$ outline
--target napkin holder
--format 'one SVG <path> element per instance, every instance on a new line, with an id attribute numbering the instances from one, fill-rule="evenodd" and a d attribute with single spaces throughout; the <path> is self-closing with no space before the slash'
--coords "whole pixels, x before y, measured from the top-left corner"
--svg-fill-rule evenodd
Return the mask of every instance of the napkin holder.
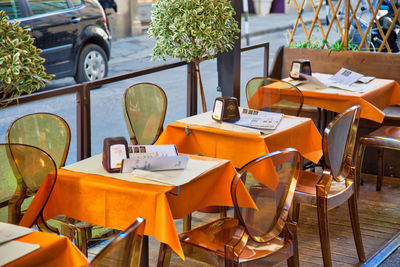
<path id="1" fill-rule="evenodd" d="M 217 121 L 222 121 L 231 122 L 236 121 L 240 119 L 240 115 L 238 106 L 238 102 L 236 98 L 234 97 L 218 97 L 215 99 L 214 106 L 212 116 L 213 119 Z"/>
<path id="2" fill-rule="evenodd" d="M 293 61 L 292 62 L 291 70 L 289 74 L 290 77 L 295 80 L 306 80 L 299 74 L 305 74 L 311 76 L 312 74 L 311 69 L 311 65 L 309 60 L 302 59 L 298 59 Z"/>
<path id="3" fill-rule="evenodd" d="M 103 145 L 103 155 L 102 162 L 104 169 L 108 172 L 112 173 L 121 171 L 122 160 L 129 157 L 128 150 L 128 145 L 126 139 L 123 137 L 113 137 L 111 138 L 105 138 Z"/>

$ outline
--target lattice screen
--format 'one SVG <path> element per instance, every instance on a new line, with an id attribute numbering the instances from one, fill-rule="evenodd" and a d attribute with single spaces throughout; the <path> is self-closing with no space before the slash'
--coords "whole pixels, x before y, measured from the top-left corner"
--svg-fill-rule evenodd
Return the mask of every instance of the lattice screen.
<path id="1" fill-rule="evenodd" d="M 392 47 L 388 46 L 390 38 L 396 38 L 398 33 L 400 37 L 400 25 L 394 22 L 400 23 L 400 8 L 397 8 L 393 0 L 387 3 L 393 10 L 392 19 L 393 23 L 389 20 L 378 20 L 377 15 L 383 2 L 383 0 L 358 0 L 339 0 L 335 1 L 327 0 L 318 0 L 314 2 L 311 0 L 289 0 L 295 7 L 298 15 L 292 30 L 288 30 L 289 40 L 288 45 L 296 45 L 296 30 L 303 30 L 306 39 L 305 43 L 311 43 L 312 34 L 316 31 L 321 35 L 322 43 L 322 48 L 329 48 L 333 45 L 333 41 L 329 41 L 329 36 L 333 31 L 337 35 L 344 49 L 349 49 L 349 43 L 352 47 L 356 47 L 360 50 L 383 52 L 381 51 L 394 52 L 398 52 L 400 48 L 400 40 L 397 47 L 392 44 L 396 41 L 391 41 Z M 306 25 L 303 20 L 302 15 L 305 4 L 311 5 L 314 15 L 311 25 Z M 324 17 L 328 10 L 329 12 L 329 17 L 328 24 L 319 17 Z M 375 33 L 371 38 L 371 32 Z M 325 15 L 319 16 L 320 13 Z"/>

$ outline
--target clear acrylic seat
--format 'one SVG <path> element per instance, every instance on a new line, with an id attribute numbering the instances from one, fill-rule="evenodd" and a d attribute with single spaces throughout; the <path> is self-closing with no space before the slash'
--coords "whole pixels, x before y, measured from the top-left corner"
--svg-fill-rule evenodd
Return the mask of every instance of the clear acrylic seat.
<path id="1" fill-rule="evenodd" d="M 328 226 L 328 210 L 336 207 L 347 201 L 348 205 L 352 228 L 359 259 L 361 262 L 365 261 L 365 256 L 360 229 L 357 204 L 357 192 L 359 185 L 355 175 L 355 168 L 353 160 L 354 149 L 361 109 L 360 106 L 354 106 L 336 116 L 329 124 L 324 132 L 322 144 L 324 159 L 324 168 L 322 174 L 305 171 L 300 171 L 299 181 L 296 188 L 295 201 L 293 208 L 293 220 L 299 223 L 300 204 L 315 206 L 317 207 L 317 213 L 322 254 L 323 258 L 324 266 L 332 266 Z"/>
<path id="2" fill-rule="evenodd" d="M 248 81 L 246 88 L 246 94 L 249 108 L 269 111 L 283 113 L 289 115 L 299 116 L 303 106 L 304 98 L 302 92 L 295 86 L 289 83 L 284 81 L 271 78 L 263 77 L 255 77 Z M 263 97 L 259 99 L 256 104 L 250 100 L 260 87 L 263 87 Z"/>
<path id="3" fill-rule="evenodd" d="M 258 158 L 245 165 L 233 178 L 231 186 L 231 195 L 237 217 L 233 218 L 225 217 L 181 234 L 179 236 L 185 256 L 210 264 L 220 266 L 224 264 L 228 266 L 243 264 L 260 260 L 263 264 L 272 265 L 287 260 L 289 266 L 295 266 L 298 262 L 296 238 L 296 226 L 289 218 L 289 212 L 292 202 L 299 172 L 300 160 L 300 155 L 295 149 L 287 149 L 280 151 L 274 152 Z M 249 194 L 254 202 L 252 206 L 243 204 L 237 190 L 240 183 L 244 183 Z M 169 262 L 171 250 L 166 244 L 161 245 L 158 266 L 166 266 Z"/>
<path id="4" fill-rule="evenodd" d="M 123 96 L 123 109 L 126 125 L 130 136 L 131 144 L 149 145 L 155 143 L 162 131 L 167 107 L 167 98 L 165 92 L 157 85 L 150 83 L 139 83 L 133 85 L 126 89 Z"/>

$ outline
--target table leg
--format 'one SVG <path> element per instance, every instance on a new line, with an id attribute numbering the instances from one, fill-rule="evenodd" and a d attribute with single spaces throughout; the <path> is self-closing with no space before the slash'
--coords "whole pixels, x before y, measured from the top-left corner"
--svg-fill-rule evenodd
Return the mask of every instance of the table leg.
<path id="1" fill-rule="evenodd" d="M 141 254 L 140 263 L 140 267 L 148 267 L 149 265 L 149 237 L 146 235 L 144 235 L 143 238 L 143 242 Z"/>

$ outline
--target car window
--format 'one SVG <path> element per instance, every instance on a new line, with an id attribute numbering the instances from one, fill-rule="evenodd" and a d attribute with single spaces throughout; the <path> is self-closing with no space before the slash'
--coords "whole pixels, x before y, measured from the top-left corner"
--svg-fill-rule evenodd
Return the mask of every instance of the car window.
<path id="1" fill-rule="evenodd" d="M 79 6 L 83 4 L 82 1 L 83 0 L 71 0 L 72 3 L 74 7 L 75 7 Z"/>
<path id="2" fill-rule="evenodd" d="M 4 10 L 10 19 L 14 19 L 21 18 L 22 16 L 22 12 L 20 8 L 19 4 L 17 0 L 0 0 L 0 10 Z"/>
<path id="3" fill-rule="evenodd" d="M 29 2 L 32 12 L 34 15 L 41 14 L 58 11 L 69 8 L 66 0 L 52 0 L 48 1 L 30 0 Z"/>

